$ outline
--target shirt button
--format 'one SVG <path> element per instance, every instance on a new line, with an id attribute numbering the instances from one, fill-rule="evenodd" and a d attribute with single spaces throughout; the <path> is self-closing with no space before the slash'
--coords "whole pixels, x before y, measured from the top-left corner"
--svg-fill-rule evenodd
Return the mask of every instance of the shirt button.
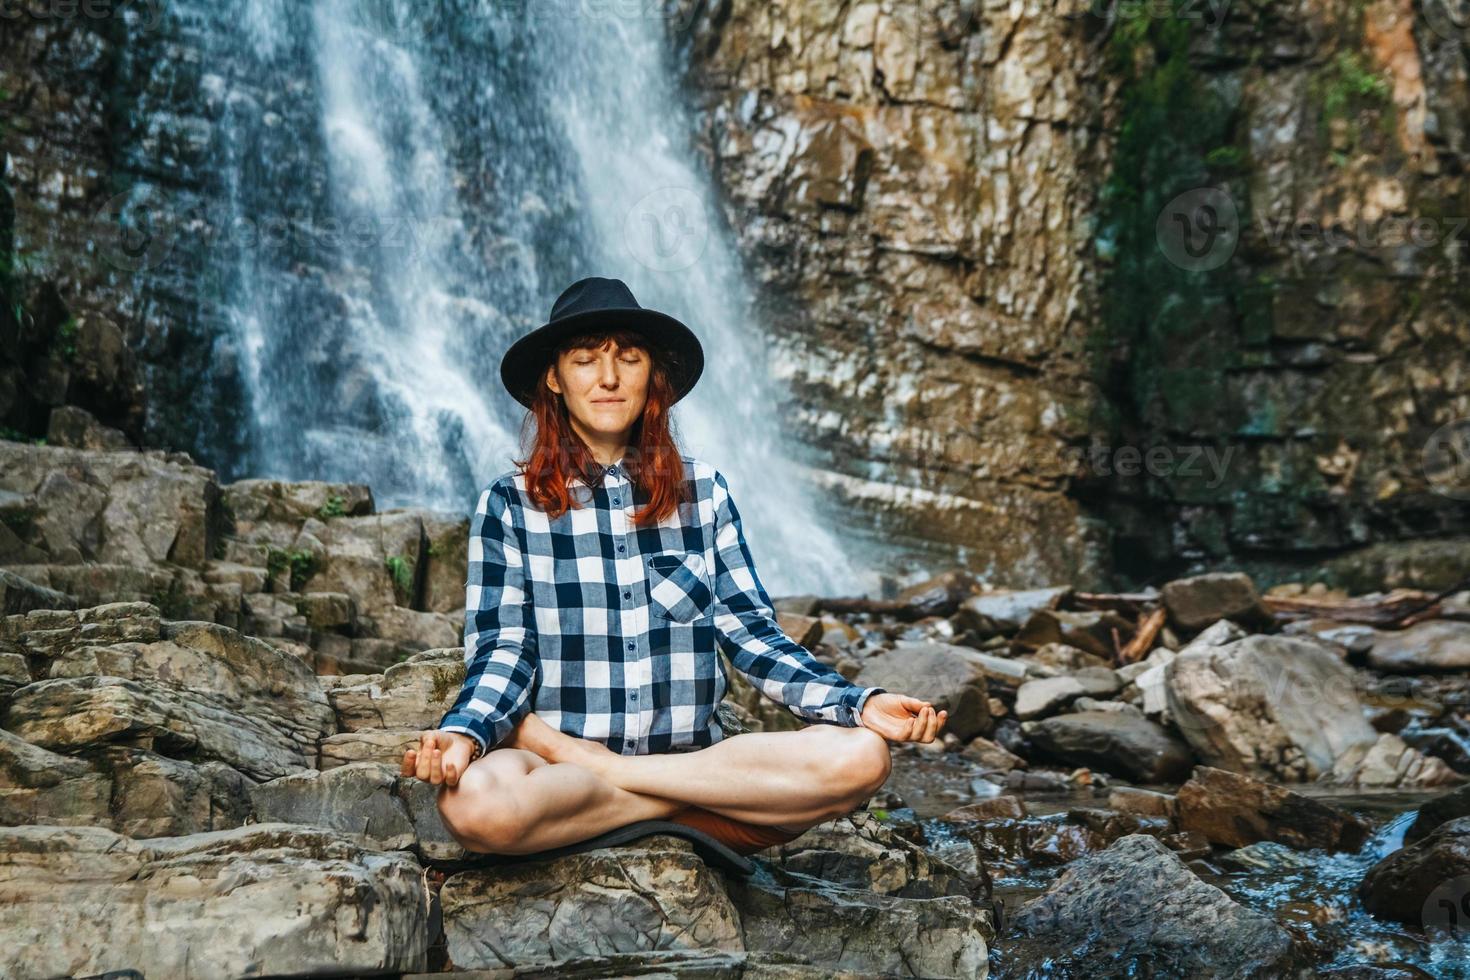
<path id="1" fill-rule="evenodd" d="M 625 546 L 619 544 L 618 549 L 621 552 L 625 550 Z"/>
<path id="2" fill-rule="evenodd" d="M 631 598 L 631 592 L 626 592 L 623 595 L 624 599 Z"/>
<path id="3" fill-rule="evenodd" d="M 629 695 L 632 700 L 636 700 L 638 698 L 638 694 L 637 692 L 633 692 Z"/>
<path id="4" fill-rule="evenodd" d="M 635 643 L 633 642 L 629 642 L 628 645 L 628 649 L 632 650 L 635 649 Z"/>
<path id="5" fill-rule="evenodd" d="M 612 503 L 616 504 L 620 503 L 620 498 L 616 497 L 612 497 Z"/>

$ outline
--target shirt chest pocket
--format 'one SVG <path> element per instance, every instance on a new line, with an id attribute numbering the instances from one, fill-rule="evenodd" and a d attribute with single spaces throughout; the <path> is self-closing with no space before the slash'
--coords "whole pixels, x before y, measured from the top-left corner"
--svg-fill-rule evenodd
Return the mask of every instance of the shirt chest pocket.
<path id="1" fill-rule="evenodd" d="M 713 594 L 706 581 L 706 565 L 703 555 L 697 552 L 667 552 L 647 556 L 647 582 L 653 619 L 685 623 L 692 622 L 710 614 L 713 603 Z"/>

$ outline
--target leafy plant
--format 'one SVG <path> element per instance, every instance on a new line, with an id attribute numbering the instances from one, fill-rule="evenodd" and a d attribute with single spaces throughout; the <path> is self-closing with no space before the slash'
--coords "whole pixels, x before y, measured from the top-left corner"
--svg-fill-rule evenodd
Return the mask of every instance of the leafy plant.
<path id="1" fill-rule="evenodd" d="M 333 494 L 327 500 L 317 511 L 318 516 L 324 520 L 335 517 L 345 516 L 347 512 L 345 507 L 346 501 L 342 496 Z"/>
<path id="2" fill-rule="evenodd" d="M 412 560 L 395 555 L 387 558 L 385 564 L 388 573 L 399 593 L 405 596 L 409 595 L 413 589 L 414 566 Z"/>

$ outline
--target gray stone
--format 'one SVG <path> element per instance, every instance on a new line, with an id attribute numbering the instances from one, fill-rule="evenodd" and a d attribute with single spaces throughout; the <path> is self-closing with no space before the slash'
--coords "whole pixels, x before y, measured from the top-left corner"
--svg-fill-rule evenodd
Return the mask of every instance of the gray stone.
<path id="1" fill-rule="evenodd" d="M 1096 976 L 1099 963 L 1126 964 L 1131 974 L 1222 978 L 1287 974 L 1297 958 L 1290 936 L 1269 917 L 1235 903 L 1223 891 L 1202 881 L 1158 840 L 1142 834 L 1125 836 L 1103 852 L 1087 855 L 1072 863 L 1045 895 L 1020 909 L 1014 924 L 1022 940 L 1008 950 L 1010 967 L 1018 977 L 1043 965 L 1067 975 Z"/>
<path id="2" fill-rule="evenodd" d="M 1142 717 L 1118 712 L 1083 712 L 1056 716 L 1042 721 L 1027 723 L 1025 729 L 1029 739 L 1037 748 L 1073 766 L 1083 766 L 1142 782 L 1159 783 L 1175 781 L 1187 773 L 1194 758 L 1183 742 L 1160 726 Z"/>
<path id="3" fill-rule="evenodd" d="M 1378 631 L 1368 656 L 1370 665 L 1380 671 L 1403 673 L 1426 673 L 1470 670 L 1470 623 L 1447 620 L 1427 620 L 1400 631 Z"/>
<path id="4" fill-rule="evenodd" d="M 131 969 L 149 977 L 227 978 L 269 975 L 314 975 L 420 971 L 426 969 L 429 902 L 422 869 L 408 856 L 367 850 L 346 836 L 283 824 L 256 824 L 231 830 L 139 842 L 102 828 L 38 826 L 0 829 L 0 879 L 6 882 L 6 914 L 0 917 L 0 975 L 22 977 L 85 975 Z"/>
<path id="5" fill-rule="evenodd" d="M 1173 623 L 1185 630 L 1201 630 L 1220 620 L 1232 620 L 1252 625 L 1265 625 L 1271 621 L 1270 614 L 1264 609 L 1251 577 L 1241 573 L 1210 573 L 1169 582 L 1161 590 L 1163 602 Z"/>
<path id="6" fill-rule="evenodd" d="M 946 730 L 963 740 L 988 731 L 991 725 L 985 670 L 965 648 L 945 644 L 905 641 L 894 644 L 893 650 L 866 659 L 854 682 L 864 686 L 877 686 L 889 691 L 899 691 L 934 704 L 936 709 L 948 710 Z"/>

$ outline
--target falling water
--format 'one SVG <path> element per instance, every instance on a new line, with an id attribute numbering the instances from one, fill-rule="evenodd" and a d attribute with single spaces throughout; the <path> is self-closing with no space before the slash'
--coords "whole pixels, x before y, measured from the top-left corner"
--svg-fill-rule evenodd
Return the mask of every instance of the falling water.
<path id="1" fill-rule="evenodd" d="M 223 293 L 229 358 L 250 401 L 243 413 L 247 454 L 220 469 L 226 477 L 353 480 L 371 484 L 381 507 L 414 505 L 463 512 L 479 486 L 511 467 L 524 411 L 500 387 L 497 361 L 508 343 L 542 321 L 557 293 L 581 275 L 607 275 L 627 280 L 640 302 L 684 319 L 705 344 L 706 373 L 673 415 L 684 450 L 719 467 L 729 478 L 765 583 L 775 594 L 867 592 L 873 585 L 843 552 L 841 538 L 823 528 L 820 509 L 801 489 L 800 452 L 777 425 L 782 397 L 730 236 L 689 144 L 693 126 L 677 95 L 669 34 L 686 28 L 652 12 L 661 4 L 360 1 L 250 0 L 227 17 L 200 0 L 169 7 L 171 17 L 236 67 L 208 81 L 219 89 L 219 194 L 231 229 L 249 225 L 253 236 L 234 235 L 206 255 Z M 288 231 L 276 241 L 261 231 L 274 224 Z"/>

